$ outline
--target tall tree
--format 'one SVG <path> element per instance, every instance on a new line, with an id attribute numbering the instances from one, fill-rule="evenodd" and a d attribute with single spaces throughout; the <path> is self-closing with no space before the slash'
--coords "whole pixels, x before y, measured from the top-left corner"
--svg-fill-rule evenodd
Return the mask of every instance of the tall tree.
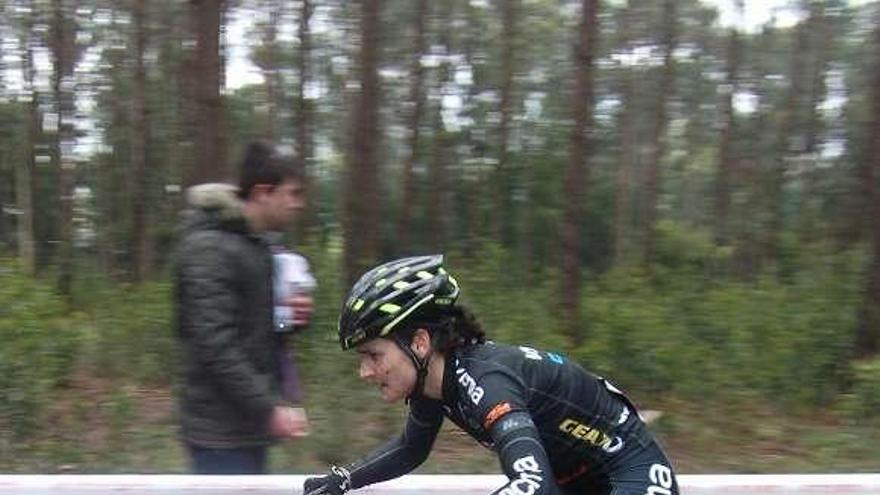
<path id="1" fill-rule="evenodd" d="M 313 81 L 313 38 L 311 30 L 311 22 L 315 8 L 311 0 L 300 0 L 300 6 L 296 29 L 298 41 L 295 69 L 298 75 L 298 80 L 293 101 L 294 105 L 294 138 L 297 163 L 309 181 L 310 194 L 314 198 L 318 198 L 320 185 L 316 178 L 315 163 L 313 153 L 313 135 L 315 124 L 314 112 L 311 97 L 307 92 Z M 319 206 L 317 199 L 307 202 L 306 211 L 301 221 L 298 225 L 297 236 L 301 238 L 319 224 L 318 212 Z"/>
<path id="2" fill-rule="evenodd" d="M 619 146 L 617 165 L 615 172 L 615 199 L 613 231 L 614 263 L 620 263 L 625 259 L 627 247 L 631 210 L 630 211 L 631 176 L 634 166 L 636 142 L 636 131 L 633 118 L 635 113 L 634 76 L 632 68 L 627 63 L 622 65 L 618 71 L 618 86 L 620 93 L 621 106 L 618 114 Z M 616 32 L 620 38 L 619 42 L 623 51 L 628 57 L 634 50 L 630 43 L 630 34 L 633 22 L 634 7 L 631 2 L 627 2 L 620 15 Z"/>
<path id="3" fill-rule="evenodd" d="M 820 158 L 821 139 L 824 128 L 821 106 L 826 97 L 827 90 L 825 80 L 828 69 L 830 45 L 834 42 L 835 32 L 829 28 L 825 12 L 825 1 L 812 1 L 806 7 L 809 12 L 807 23 L 810 41 L 811 60 L 807 92 L 808 101 L 804 126 L 803 153 L 802 165 L 803 183 L 799 204 L 800 224 L 800 236 L 803 241 L 808 242 L 815 237 L 815 219 L 817 204 L 821 200 L 818 188 L 819 171 L 816 166 Z"/>
<path id="4" fill-rule="evenodd" d="M 280 106 L 282 85 L 280 74 L 280 49 L 278 37 L 279 21 L 281 14 L 281 6 L 277 0 L 262 0 L 262 7 L 268 14 L 267 20 L 260 25 L 260 44 L 254 48 L 256 53 L 253 59 L 262 73 L 266 95 L 267 114 L 265 129 L 265 137 L 271 141 L 277 141 L 279 134 L 279 122 L 277 110 Z"/>
<path id="5" fill-rule="evenodd" d="M 870 230 L 870 240 L 872 248 L 872 257 L 867 273 L 867 280 L 864 306 L 861 310 L 856 338 L 856 354 L 862 357 L 876 355 L 880 350 L 880 220 L 880 160 L 880 25 L 875 30 L 873 51 L 874 69 L 872 91 L 872 112 L 868 126 L 867 152 L 862 166 L 866 197 L 864 215 Z"/>
<path id="6" fill-rule="evenodd" d="M 58 120 L 58 128 L 54 145 L 54 150 L 58 168 L 58 190 L 61 212 L 58 261 L 59 268 L 58 287 L 59 292 L 68 299 L 71 297 L 73 272 L 73 211 L 75 176 L 74 142 L 76 138 L 74 89 L 75 85 L 74 74 L 77 54 L 76 43 L 76 24 L 75 20 L 76 4 L 70 0 L 53 0 L 52 7 L 51 40 L 50 44 L 53 58 L 53 69 L 52 86 Z"/>
<path id="7" fill-rule="evenodd" d="M 497 135 L 498 158 L 497 173 L 493 182 L 496 190 L 495 212 L 493 224 L 493 228 L 496 240 L 501 241 L 507 240 L 505 235 L 509 228 L 508 222 L 511 217 L 510 195 L 513 172 L 510 168 L 510 161 L 509 142 L 513 109 L 514 89 L 514 77 L 516 69 L 516 56 L 517 52 L 516 41 L 519 36 L 517 32 L 518 0 L 499 0 L 502 21 L 501 40 L 501 54 L 499 120 Z"/>
<path id="8" fill-rule="evenodd" d="M 727 245 L 730 240 L 730 227 L 731 177 L 737 158 L 734 153 L 734 147 L 736 131 L 736 118 L 734 106 L 734 97 L 738 90 L 738 74 L 742 47 L 738 28 L 734 26 L 730 30 L 727 52 L 727 63 L 726 80 L 723 88 L 722 111 L 722 120 L 719 146 L 718 171 L 715 187 L 715 242 L 720 245 Z M 744 0 L 735 0 L 737 16 L 741 19 L 744 8 Z"/>
<path id="9" fill-rule="evenodd" d="M 311 0 L 301 0 L 301 8 L 299 14 L 297 30 L 299 42 L 297 62 L 297 68 L 299 75 L 299 84 L 297 88 L 295 116 L 295 127 L 296 147 L 299 163 L 302 170 L 309 172 L 312 158 L 312 132 L 313 120 L 311 104 L 306 92 L 308 86 L 312 79 L 312 40 L 310 24 L 314 9 Z"/>
<path id="10" fill-rule="evenodd" d="M 360 89 L 353 112 L 351 142 L 348 160 L 348 185 L 345 195 L 345 243 L 344 270 L 345 278 L 349 285 L 353 283 L 366 266 L 374 261 L 378 253 L 378 233 L 380 204 L 378 159 L 377 154 L 380 136 L 378 121 L 378 106 L 380 94 L 378 71 L 380 48 L 380 30 L 381 0 L 362 0 L 360 15 L 360 51 L 359 55 Z"/>
<path id="11" fill-rule="evenodd" d="M 588 137 L 592 126 L 594 89 L 593 74 L 596 38 L 598 38 L 598 0 L 581 0 L 581 17 L 573 55 L 575 75 L 575 86 L 571 101 L 574 123 L 572 128 L 570 161 L 565 176 L 563 188 L 566 203 L 562 231 L 562 272 L 561 299 L 568 332 L 575 343 L 582 341 L 585 335 L 580 312 L 581 265 L 580 258 L 584 205 L 590 153 Z"/>
<path id="12" fill-rule="evenodd" d="M 130 242 L 130 251 L 132 255 L 132 278 L 137 283 L 148 277 L 151 255 L 151 247 L 146 218 L 147 206 L 147 160 L 146 143 L 150 141 L 148 136 L 149 122 L 149 114 L 146 102 L 146 73 L 144 59 L 147 42 L 148 16 L 146 0 L 132 0 L 131 10 L 133 25 L 132 35 L 133 61 L 131 112 L 130 159 L 132 170 L 129 189 L 131 205 L 132 227 Z"/>
<path id="13" fill-rule="evenodd" d="M 799 22 L 794 29 L 794 43 L 792 47 L 788 78 L 788 86 L 785 100 L 777 112 L 777 133 L 775 155 L 776 162 L 772 170 L 769 195 L 771 218 L 767 235 L 765 256 L 770 260 L 777 260 L 779 256 L 779 240 L 781 232 L 786 228 L 784 204 L 785 200 L 784 191 L 789 167 L 788 163 L 796 141 L 795 136 L 799 124 L 798 115 L 804 86 L 806 67 L 805 60 L 809 47 L 809 34 L 807 22 Z"/>
<path id="14" fill-rule="evenodd" d="M 17 205 L 21 212 L 17 227 L 19 257 L 26 273 L 34 274 L 36 267 L 36 249 L 34 221 L 33 187 L 36 170 L 36 147 L 39 140 L 40 124 L 39 97 L 35 83 L 36 71 L 34 60 L 34 51 L 36 43 L 33 39 L 33 26 L 36 16 L 35 7 L 32 0 L 27 2 L 28 12 L 22 19 L 22 27 L 19 42 L 22 47 L 24 87 L 29 95 L 27 120 L 28 124 L 25 158 L 16 169 L 16 187 Z"/>
<path id="15" fill-rule="evenodd" d="M 190 14 L 196 36 L 196 47 L 191 64 L 191 86 L 195 107 L 191 130 L 195 136 L 194 164 L 189 176 L 188 184 L 194 184 L 229 179 L 230 173 L 227 163 L 227 145 L 225 112 L 221 93 L 223 77 L 223 66 L 220 39 L 220 29 L 225 10 L 225 0 L 190 0 Z"/>
<path id="16" fill-rule="evenodd" d="M 451 218 L 449 206 L 450 185 L 449 170 L 450 154 L 454 152 L 452 145 L 452 138 L 446 127 L 444 116 L 446 98 L 452 84 L 454 43 L 452 29 L 442 29 L 439 34 L 437 45 L 443 55 L 436 71 L 433 112 L 431 121 L 432 137 L 430 157 L 426 160 L 428 167 L 428 185 L 425 197 L 426 203 L 424 211 L 430 212 L 430 223 L 425 230 L 427 247 L 433 251 L 442 250 L 446 244 Z M 438 19 L 441 24 L 452 25 L 456 16 L 457 1 L 451 0 L 444 3 L 444 8 Z"/>
<path id="17" fill-rule="evenodd" d="M 657 93 L 657 103 L 652 138 L 649 144 L 649 155 L 647 159 L 647 174 L 645 187 L 646 203 L 645 240 L 644 244 L 645 254 L 645 262 L 650 266 L 654 261 L 656 246 L 656 226 L 658 219 L 658 205 L 661 182 L 661 163 L 665 155 L 666 147 L 666 131 L 668 122 L 667 109 L 667 103 L 674 88 L 675 70 L 674 54 L 677 44 L 677 12 L 678 0 L 665 0 L 663 4 L 662 27 L 662 37 L 661 44 L 664 51 L 663 66 Z"/>
<path id="18" fill-rule="evenodd" d="M 412 209 L 408 206 L 415 204 L 415 182 L 414 171 L 420 155 L 421 136 L 420 127 L 425 104 L 424 86 L 425 72 L 422 60 L 426 53 L 425 29 L 426 21 L 429 17 L 429 10 L 430 4 L 428 0 L 418 0 L 413 20 L 414 34 L 412 57 L 410 64 L 410 78 L 409 103 L 412 109 L 408 121 L 409 134 L 408 139 L 408 154 L 403 168 L 401 181 L 402 199 L 401 206 L 397 220 L 397 245 L 404 249 L 409 249 L 411 225 L 411 215 Z"/>

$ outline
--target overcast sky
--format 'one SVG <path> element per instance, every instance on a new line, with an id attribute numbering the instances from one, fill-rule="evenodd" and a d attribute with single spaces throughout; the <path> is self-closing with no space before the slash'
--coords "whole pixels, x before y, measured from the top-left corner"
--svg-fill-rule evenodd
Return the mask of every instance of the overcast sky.
<path id="1" fill-rule="evenodd" d="M 775 15 L 777 26 L 790 26 L 797 22 L 798 18 L 795 10 L 790 8 L 794 0 L 745 0 L 745 11 L 742 19 L 738 19 L 734 6 L 734 0 L 701 0 L 705 3 L 716 6 L 720 13 L 720 22 L 722 26 L 728 26 L 735 23 L 752 32 L 757 30 Z M 231 17 L 229 26 L 230 54 L 226 80 L 228 89 L 235 89 L 247 84 L 259 83 L 263 80 L 258 71 L 247 59 L 248 49 L 240 42 L 247 39 L 246 32 L 251 23 L 247 17 L 243 15 L 241 11 L 236 11 Z M 872 0 L 849 0 L 849 3 L 855 5 L 867 3 Z"/>

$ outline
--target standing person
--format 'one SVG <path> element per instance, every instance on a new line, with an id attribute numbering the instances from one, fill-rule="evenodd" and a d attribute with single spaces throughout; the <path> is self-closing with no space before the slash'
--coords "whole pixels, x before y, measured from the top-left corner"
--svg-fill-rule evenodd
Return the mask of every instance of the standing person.
<path id="1" fill-rule="evenodd" d="M 493 493 L 505 495 L 579 494 L 600 495 L 670 495 L 679 493 L 671 464 L 629 400 L 608 382 L 558 354 L 489 342 L 472 313 L 457 303 L 459 285 L 444 269 L 442 255 L 399 259 L 379 266 L 364 274 L 351 290 L 339 319 L 339 340 L 343 349 L 355 348 L 359 356 L 359 378 L 377 386 L 385 402 L 408 401 L 410 410 L 403 434 L 354 463 L 341 467 L 333 466 L 327 475 L 305 480 L 304 495 L 341 495 L 346 491 L 404 475 L 425 461 L 445 416 L 485 446 L 496 452 L 509 482 Z"/>
<path id="2" fill-rule="evenodd" d="M 179 402 L 182 438 L 190 456 L 193 472 L 200 474 L 256 474 L 265 472 L 267 447 L 278 439 L 300 436 L 306 433 L 307 424 L 303 411 L 287 404 L 282 400 L 280 354 L 283 339 L 274 331 L 273 268 L 272 253 L 264 234 L 283 229 L 304 206 L 303 179 L 298 170 L 275 156 L 268 146 L 256 142 L 249 146 L 241 164 L 239 187 L 223 184 L 204 184 L 188 189 L 187 198 L 190 206 L 183 225 L 174 274 L 177 334 L 184 350 Z"/>

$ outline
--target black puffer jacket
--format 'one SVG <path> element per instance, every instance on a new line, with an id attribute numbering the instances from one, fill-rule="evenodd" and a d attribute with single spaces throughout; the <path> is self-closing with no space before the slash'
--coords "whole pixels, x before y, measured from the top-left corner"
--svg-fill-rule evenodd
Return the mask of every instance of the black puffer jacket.
<path id="1" fill-rule="evenodd" d="M 279 402 L 280 388 L 278 357 L 281 343 L 273 331 L 272 265 L 271 252 L 262 237 L 251 232 L 242 214 L 241 203 L 236 196 L 234 187 L 221 184 L 205 184 L 190 189 L 187 194 L 191 209 L 187 211 L 181 234 L 174 276 L 178 334 L 183 346 L 183 365 L 180 386 L 180 418 L 182 435 L 186 442 L 205 447 L 240 447 L 266 445 L 273 442 L 267 428 L 272 409 Z"/>

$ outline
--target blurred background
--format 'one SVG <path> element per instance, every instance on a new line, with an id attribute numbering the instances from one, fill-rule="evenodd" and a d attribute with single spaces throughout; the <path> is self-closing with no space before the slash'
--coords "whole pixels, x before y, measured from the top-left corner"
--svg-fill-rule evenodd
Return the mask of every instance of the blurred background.
<path id="1" fill-rule="evenodd" d="M 876 470 L 880 462 L 880 30 L 878 3 L 849 0 L 604 0 L 240 0 L 2 0 L 0 15 L 0 472 L 186 472 L 186 459 L 176 436 L 174 392 L 178 351 L 171 324 L 170 266 L 185 187 L 201 182 L 231 180 L 245 143 L 268 138 L 304 165 L 310 179 L 310 207 L 289 235 L 294 247 L 309 257 L 319 282 L 315 322 L 294 343 L 306 385 L 312 436 L 273 449 L 273 473 L 318 472 L 329 463 L 349 461 L 399 430 L 405 409 L 383 405 L 373 389 L 357 381 L 353 356 L 338 351 L 333 328 L 344 291 L 365 266 L 397 256 L 442 251 L 492 338 L 561 352 L 614 380 L 642 407 L 663 413 L 653 426 L 681 473 L 845 472 Z M 421 473 L 498 472 L 495 457 L 449 426 Z"/>

